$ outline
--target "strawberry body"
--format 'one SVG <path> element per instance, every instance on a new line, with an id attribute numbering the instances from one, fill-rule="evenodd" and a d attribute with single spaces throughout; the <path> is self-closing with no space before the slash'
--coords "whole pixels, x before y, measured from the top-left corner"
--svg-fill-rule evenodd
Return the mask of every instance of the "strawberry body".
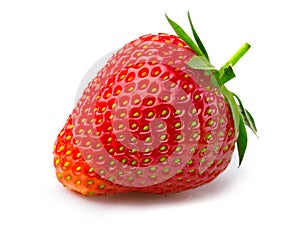
<path id="1" fill-rule="evenodd" d="M 186 63 L 195 55 L 195 51 L 177 36 L 165 34 L 149 34 L 127 44 L 117 52 L 111 58 L 87 87 L 57 138 L 54 149 L 54 163 L 58 179 L 62 184 L 75 191 L 85 195 L 97 195 L 135 191 L 157 193 L 165 193 L 178 192 L 197 187 L 207 183 L 211 181 L 224 171 L 230 162 L 236 138 L 231 110 L 219 88 L 213 81 L 214 75 L 212 71 L 189 68 Z"/>

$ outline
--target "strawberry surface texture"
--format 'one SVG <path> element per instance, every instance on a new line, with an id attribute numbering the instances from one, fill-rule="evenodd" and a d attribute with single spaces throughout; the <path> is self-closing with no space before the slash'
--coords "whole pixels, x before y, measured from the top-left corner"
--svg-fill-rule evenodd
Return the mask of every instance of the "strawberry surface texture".
<path id="1" fill-rule="evenodd" d="M 145 35 L 125 45 L 115 53 L 87 86 L 59 134 L 54 145 L 54 163 L 57 179 L 65 186 L 71 190 L 87 196 L 132 192 L 162 193 L 164 194 L 183 191 L 201 186 L 210 182 L 226 169 L 231 160 L 234 149 L 238 148 L 240 165 L 243 159 L 247 144 L 246 124 L 256 134 L 256 127 L 252 116 L 244 107 L 237 95 L 226 88 L 224 84 L 236 76 L 231 68 L 246 52 L 251 45 L 245 44 L 219 71 L 211 64 L 207 53 L 195 30 L 188 14 L 195 41 L 177 24 L 166 16 L 167 20 L 174 29 L 177 35 L 173 35 L 162 33 Z"/>

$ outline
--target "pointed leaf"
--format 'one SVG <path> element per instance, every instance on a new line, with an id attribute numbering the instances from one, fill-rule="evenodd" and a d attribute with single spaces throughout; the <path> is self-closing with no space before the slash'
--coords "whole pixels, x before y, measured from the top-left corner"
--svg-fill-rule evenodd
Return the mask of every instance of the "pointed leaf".
<path id="1" fill-rule="evenodd" d="M 245 113 L 247 117 L 247 118 L 249 121 L 249 127 L 253 130 L 255 134 L 257 133 L 257 129 L 254 119 L 250 113 L 247 109 L 245 109 Z"/>
<path id="2" fill-rule="evenodd" d="M 232 92 L 231 92 L 228 90 L 226 88 L 223 84 L 221 87 L 220 85 L 220 90 L 224 96 L 226 100 L 230 107 L 232 114 L 234 123 L 235 131 L 236 138 L 239 133 L 239 129 L 240 119 L 241 118 L 239 109 L 233 96 Z"/>
<path id="3" fill-rule="evenodd" d="M 165 15 L 170 25 L 171 25 L 175 32 L 187 45 L 193 49 L 198 56 L 205 56 L 199 48 L 194 42 L 182 28 L 176 23 L 169 18 L 166 13 L 166 15 Z"/>
<path id="4" fill-rule="evenodd" d="M 242 117 L 240 117 L 239 131 L 239 135 L 237 141 L 238 152 L 239 158 L 239 166 L 240 166 L 244 157 L 245 152 L 247 147 L 248 138 L 247 137 L 247 133 L 246 129 L 245 124 Z"/>
<path id="5" fill-rule="evenodd" d="M 195 56 L 191 58 L 189 62 L 187 62 L 187 64 L 190 68 L 194 69 L 211 70 L 216 70 L 214 66 L 212 66 L 210 62 L 209 62 L 205 56 Z"/>
<path id="6" fill-rule="evenodd" d="M 240 99 L 237 95 L 233 93 L 233 96 L 238 100 L 239 104 L 240 111 L 245 123 L 253 132 L 257 137 L 257 129 L 255 123 L 255 122 L 252 116 L 244 107 Z"/>
<path id="7" fill-rule="evenodd" d="M 209 57 L 205 48 L 198 35 L 193 25 L 190 15 L 189 11 L 188 13 L 188 17 L 191 28 L 191 29 L 193 33 L 194 38 L 199 48 L 207 59 L 208 61 L 209 59 Z"/>

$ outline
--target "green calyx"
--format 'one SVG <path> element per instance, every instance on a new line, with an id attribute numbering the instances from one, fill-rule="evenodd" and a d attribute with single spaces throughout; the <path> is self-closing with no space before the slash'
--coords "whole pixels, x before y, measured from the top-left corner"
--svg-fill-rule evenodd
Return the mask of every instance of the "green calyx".
<path id="1" fill-rule="evenodd" d="M 173 21 L 166 15 L 167 20 L 172 27 L 176 33 L 189 47 L 193 49 L 196 55 L 187 62 L 188 66 L 193 69 L 210 70 L 212 73 L 212 82 L 217 84 L 231 110 L 233 118 L 235 130 L 236 140 L 238 150 L 239 158 L 239 166 L 241 165 L 247 146 L 248 137 L 247 136 L 246 126 L 250 128 L 256 136 L 257 134 L 257 129 L 253 118 L 249 111 L 245 109 L 239 97 L 234 93 L 229 90 L 225 87 L 225 83 L 236 77 L 236 76 L 233 70 L 233 67 L 249 49 L 250 45 L 246 42 L 220 69 L 216 69 L 211 63 L 208 54 L 195 29 L 194 28 L 189 12 L 188 13 L 188 18 L 191 28 L 193 34 L 194 40 L 176 23 Z"/>

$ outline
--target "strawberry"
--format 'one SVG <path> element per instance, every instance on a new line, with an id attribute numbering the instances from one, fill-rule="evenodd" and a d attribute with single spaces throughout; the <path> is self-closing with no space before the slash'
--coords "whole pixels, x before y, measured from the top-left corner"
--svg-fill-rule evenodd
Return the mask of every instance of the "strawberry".
<path id="1" fill-rule="evenodd" d="M 251 45 L 246 43 L 219 71 L 210 62 L 208 54 L 194 28 L 189 13 L 188 17 L 196 43 L 186 33 L 180 26 L 166 16 L 167 20 L 174 29 L 178 36 L 162 33 L 145 35 L 127 44 L 113 55 L 86 88 L 57 138 L 54 148 L 54 164 L 58 180 L 65 186 L 84 195 L 98 195 L 131 192 L 169 193 L 183 191 L 209 183 L 225 170 L 230 162 L 236 142 L 239 154 L 239 164 L 241 164 L 247 145 L 246 124 L 256 133 L 256 127 L 252 116 L 244 107 L 238 96 L 227 89 L 224 84 L 235 77 L 232 67 L 247 51 Z"/>

